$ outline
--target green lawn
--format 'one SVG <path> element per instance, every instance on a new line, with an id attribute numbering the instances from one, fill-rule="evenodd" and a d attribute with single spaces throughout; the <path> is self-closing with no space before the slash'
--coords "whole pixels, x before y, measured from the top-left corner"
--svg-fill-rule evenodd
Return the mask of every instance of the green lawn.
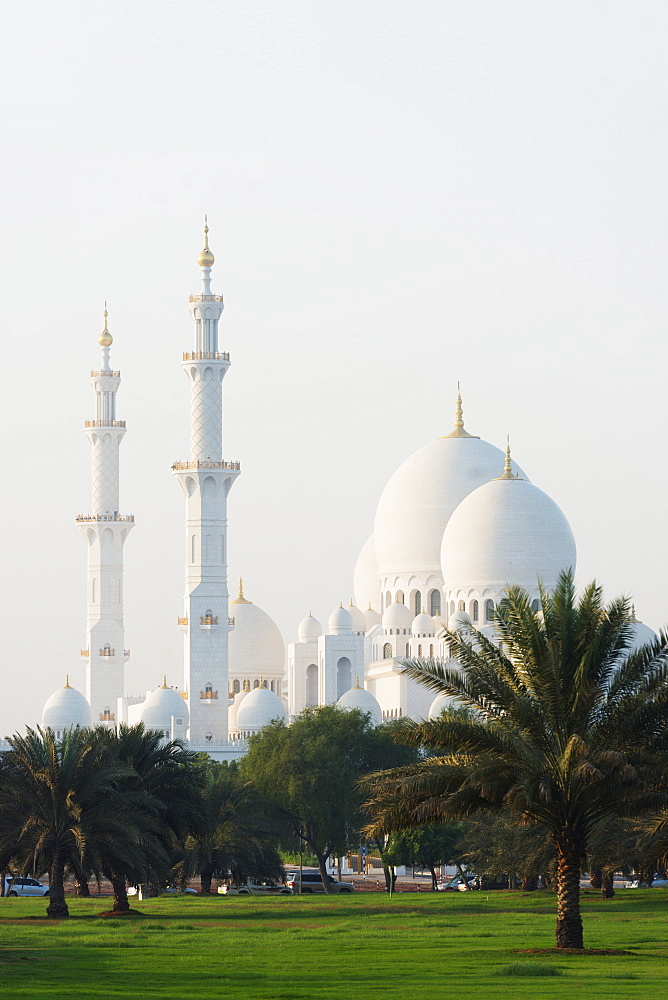
<path id="1" fill-rule="evenodd" d="M 390 900 L 380 894 L 333 897 L 280 897 L 271 899 L 179 897 L 154 899 L 135 904 L 146 916 L 129 920 L 100 919 L 95 915 L 109 906 L 109 900 L 72 900 L 70 921 L 46 921 L 43 899 L 0 899 L 0 996 L 30 1000 L 42 998 L 154 998 L 162 1000 L 217 1000 L 228 997 L 291 1000 L 306 998 L 356 998 L 489 1000 L 502 991 L 506 998 L 664 998 L 668 990 L 668 889 L 620 891 L 610 902 L 589 894 L 584 901 L 587 947 L 625 949 L 626 955 L 525 955 L 519 949 L 550 948 L 553 943 L 555 898 L 543 893 L 400 894 Z"/>

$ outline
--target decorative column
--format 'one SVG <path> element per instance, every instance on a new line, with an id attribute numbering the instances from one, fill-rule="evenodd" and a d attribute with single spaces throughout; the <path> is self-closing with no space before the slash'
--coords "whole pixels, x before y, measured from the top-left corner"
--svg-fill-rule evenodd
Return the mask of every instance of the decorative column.
<path id="1" fill-rule="evenodd" d="M 183 355 L 183 367 L 190 384 L 190 456 L 188 460 L 171 466 L 184 492 L 186 503 L 186 556 L 184 616 L 178 620 L 185 638 L 184 677 L 190 715 L 189 742 L 199 746 L 227 741 L 228 730 L 228 635 L 232 624 L 228 615 L 227 559 L 227 496 L 240 471 L 239 462 L 225 462 L 222 457 L 222 381 L 230 364 L 229 355 L 218 351 L 218 323 L 224 307 L 222 296 L 211 292 L 211 271 L 215 258 L 208 245 L 208 227 L 205 223 L 203 249 L 198 258 L 202 273 L 202 293 L 190 296 L 189 306 L 194 322 L 194 350 Z"/>
<path id="2" fill-rule="evenodd" d="M 125 649 L 123 613 L 123 545 L 134 524 L 134 516 L 119 514 L 119 448 L 126 431 L 125 421 L 116 419 L 116 396 L 120 383 L 120 372 L 112 370 L 109 363 L 109 350 L 113 340 L 106 323 L 108 315 L 105 303 L 104 328 L 98 340 L 102 350 L 102 365 L 100 370 L 91 372 L 91 384 L 96 395 L 97 406 L 96 419 L 85 422 L 85 431 L 92 447 L 92 514 L 78 516 L 77 521 L 87 545 L 87 569 L 88 579 L 86 649 L 80 651 L 86 662 L 86 696 L 91 708 L 93 725 L 115 725 L 118 700 L 124 696 L 124 665 L 129 657 L 129 650 Z"/>

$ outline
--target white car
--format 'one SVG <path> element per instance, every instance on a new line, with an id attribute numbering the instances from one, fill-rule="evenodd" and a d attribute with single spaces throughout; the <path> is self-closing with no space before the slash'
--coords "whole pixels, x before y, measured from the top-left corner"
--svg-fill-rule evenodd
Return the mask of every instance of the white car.
<path id="1" fill-rule="evenodd" d="M 32 896 L 43 897 L 49 895 L 49 886 L 31 877 L 18 877 L 14 879 L 10 876 L 5 876 L 5 895 L 17 897 L 18 896 Z"/>
<path id="2" fill-rule="evenodd" d="M 218 887 L 218 893 L 226 895 L 255 895 L 268 896 L 280 894 L 285 895 L 292 895 L 294 890 L 283 884 L 279 884 L 268 880 L 252 879 L 248 878 L 246 882 L 239 885 L 223 885 Z"/>
<path id="3" fill-rule="evenodd" d="M 164 889 L 157 890 L 159 895 L 197 894 L 197 890 L 190 888 L 182 888 L 179 886 L 171 886 Z M 131 886 L 127 888 L 126 892 L 128 896 L 134 896 L 139 894 L 139 890 L 137 886 Z"/>
<path id="4" fill-rule="evenodd" d="M 646 888 L 648 883 L 642 882 L 638 879 L 627 882 L 625 887 L 634 889 L 637 888 Z M 668 887 L 668 879 L 656 877 L 652 882 L 652 887 Z"/>

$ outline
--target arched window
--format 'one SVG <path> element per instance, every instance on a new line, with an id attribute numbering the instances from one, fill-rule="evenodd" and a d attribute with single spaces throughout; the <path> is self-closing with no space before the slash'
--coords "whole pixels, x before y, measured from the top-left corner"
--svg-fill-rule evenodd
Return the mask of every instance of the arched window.
<path id="1" fill-rule="evenodd" d="M 205 693 L 210 696 L 213 692 L 213 688 L 212 683 L 208 682 L 205 685 Z"/>
<path id="2" fill-rule="evenodd" d="M 418 653 L 418 657 L 422 657 L 422 644 L 418 644 L 418 648 L 417 653 Z"/>
<path id="3" fill-rule="evenodd" d="M 539 613 L 540 609 L 540 604 L 538 600 L 539 599 L 534 599 L 531 603 L 531 609 L 534 614 L 535 614 Z"/>
<path id="4" fill-rule="evenodd" d="M 492 621 L 494 613 L 495 607 L 494 602 L 491 598 L 485 601 L 485 621 Z"/>
<path id="5" fill-rule="evenodd" d="M 464 611 L 465 613 L 465 603 L 462 599 L 458 603 L 458 611 Z"/>
<path id="6" fill-rule="evenodd" d="M 439 616 L 441 613 L 441 595 L 438 590 L 434 590 L 431 594 L 430 601 L 430 612 L 431 616 Z"/>
<path id="7" fill-rule="evenodd" d="M 392 647 L 391 643 L 385 643 L 383 647 L 383 658 L 388 659 L 392 658 Z"/>
<path id="8" fill-rule="evenodd" d="M 477 600 L 473 600 L 470 605 L 470 616 L 473 622 L 477 622 L 479 619 L 479 603 Z"/>
<path id="9" fill-rule="evenodd" d="M 274 681 L 272 680 L 270 684 L 270 688 L 273 693 L 274 691 Z"/>
<path id="10" fill-rule="evenodd" d="M 434 656 L 434 648 L 433 644 L 430 644 L 429 651 L 429 656 L 432 657 Z"/>
<path id="11" fill-rule="evenodd" d="M 240 681 L 237 679 L 233 681 L 232 688 L 233 692 L 235 695 L 241 691 Z"/>
<path id="12" fill-rule="evenodd" d="M 385 607 L 388 608 L 392 602 L 391 594 L 388 590 L 386 593 L 385 600 Z"/>
<path id="13" fill-rule="evenodd" d="M 406 647 L 405 652 L 406 657 L 410 657 L 410 643 L 406 643 Z"/>
<path id="14" fill-rule="evenodd" d="M 253 689 L 257 689 L 260 685 L 260 684 L 259 680 L 255 679 L 253 683 Z"/>
<path id="15" fill-rule="evenodd" d="M 337 699 L 347 692 L 352 686 L 351 675 L 352 670 L 351 666 L 351 662 L 349 658 L 344 656 L 339 659 L 337 663 Z"/>
<path id="16" fill-rule="evenodd" d="M 318 702 L 318 669 L 316 664 L 312 663 L 306 667 L 306 706 L 311 707 L 316 706 Z"/>
<path id="17" fill-rule="evenodd" d="M 422 610 L 422 606 L 421 591 L 416 591 L 414 598 L 414 615 L 416 616 L 420 614 Z"/>
<path id="18" fill-rule="evenodd" d="M 268 686 L 268 684 L 266 680 L 263 680 L 262 682 L 262 686 L 265 690 Z"/>
<path id="19" fill-rule="evenodd" d="M 397 591 L 396 596 L 396 602 L 399 603 L 404 603 L 404 595 L 403 591 Z"/>
<path id="20" fill-rule="evenodd" d="M 452 601 L 450 603 L 450 615 L 454 614 L 455 610 L 455 603 L 456 602 Z"/>

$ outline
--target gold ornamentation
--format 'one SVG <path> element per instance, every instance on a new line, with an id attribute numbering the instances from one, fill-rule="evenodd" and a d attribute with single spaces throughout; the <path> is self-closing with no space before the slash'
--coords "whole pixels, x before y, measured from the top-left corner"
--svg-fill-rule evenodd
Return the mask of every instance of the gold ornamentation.
<path id="1" fill-rule="evenodd" d="M 204 247 L 198 257 L 198 263 L 201 268 L 211 268 L 215 262 L 215 258 L 209 247 L 208 236 L 209 229 L 208 226 L 207 217 L 205 214 L 204 239 Z"/>
<path id="2" fill-rule="evenodd" d="M 245 599 L 243 591 L 243 581 L 241 577 L 239 580 L 238 594 L 237 598 L 229 603 L 232 604 L 251 604 L 254 603 L 246 599 Z"/>
<path id="3" fill-rule="evenodd" d="M 479 439 L 480 436 L 472 435 L 465 430 L 464 426 L 462 401 L 459 381 L 458 384 L 458 393 L 456 403 L 456 413 L 454 427 L 450 434 L 440 436 L 443 438 L 454 438 L 454 437 Z"/>
<path id="4" fill-rule="evenodd" d="M 113 338 L 108 329 L 107 319 L 108 318 L 107 304 L 105 300 L 104 317 L 104 328 L 98 339 L 99 345 L 106 348 L 110 347 L 113 342 Z"/>

